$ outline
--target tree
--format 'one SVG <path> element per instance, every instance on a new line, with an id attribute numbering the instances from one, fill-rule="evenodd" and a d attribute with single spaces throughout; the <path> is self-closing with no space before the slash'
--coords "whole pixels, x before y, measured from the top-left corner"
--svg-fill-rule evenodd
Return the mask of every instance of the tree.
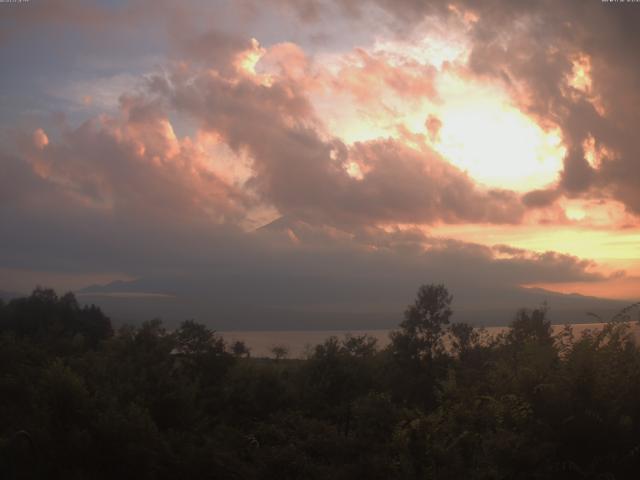
<path id="1" fill-rule="evenodd" d="M 374 337 L 366 334 L 364 335 L 353 335 L 349 333 L 345 337 L 342 342 L 342 349 L 348 354 L 354 357 L 361 358 L 372 357 L 376 352 L 377 339 Z"/>
<path id="2" fill-rule="evenodd" d="M 463 356 L 479 342 L 479 336 L 473 326 L 466 323 L 453 323 L 449 328 L 451 339 L 451 349 L 459 358 Z"/>
<path id="3" fill-rule="evenodd" d="M 399 331 L 392 332 L 390 350 L 394 360 L 389 366 L 388 375 L 395 397 L 430 410 L 437 402 L 439 381 L 446 373 L 446 365 L 448 361 L 442 339 L 445 333 L 443 326 L 448 324 L 452 313 L 451 307 L 452 296 L 442 284 L 421 285 L 418 291 L 414 303 L 408 306 L 404 314 L 405 318 L 401 323 Z"/>
<path id="4" fill-rule="evenodd" d="M 202 356 L 208 353 L 212 350 L 224 350 L 224 344 L 220 345 L 222 340 L 216 337 L 214 332 L 204 325 L 192 320 L 187 320 L 182 322 L 175 334 L 178 352 L 184 355 L 197 357 Z"/>
<path id="5" fill-rule="evenodd" d="M 417 361 L 424 359 L 431 359 L 443 351 L 442 338 L 444 333 L 443 326 L 448 324 L 452 313 L 450 306 L 453 298 L 444 285 L 440 284 L 421 285 L 418 291 L 415 302 L 408 306 L 404 314 L 405 318 L 400 325 L 400 332 L 392 332 L 392 345 L 395 356 L 403 356 L 410 360 Z"/>
<path id="6" fill-rule="evenodd" d="M 74 339 L 81 339 L 80 344 L 85 344 L 94 349 L 103 341 L 112 336 L 113 332 L 110 319 L 95 305 L 81 307 L 73 293 L 67 293 L 59 298 L 54 290 L 37 287 L 29 297 L 12 299 L 3 309 L 0 318 L 0 331 L 11 331 L 19 337 L 27 337 L 45 344 L 51 349 L 60 351 L 68 347 Z"/>
<path id="7" fill-rule="evenodd" d="M 282 345 L 276 345 L 271 348 L 271 352 L 273 355 L 276 361 L 278 361 L 282 359 L 285 359 L 289 354 L 289 350 L 286 346 Z"/>
<path id="8" fill-rule="evenodd" d="M 250 357 L 250 349 L 246 345 L 244 341 L 238 340 L 231 345 L 231 351 L 234 356 L 239 358 L 246 357 Z"/>
<path id="9" fill-rule="evenodd" d="M 193 378 L 200 377 L 208 378 L 210 382 L 214 379 L 221 379 L 233 362 L 233 356 L 226 351 L 226 345 L 223 338 L 204 325 L 192 320 L 187 320 L 182 322 L 179 328 L 174 332 L 175 344 L 174 356 L 178 357 L 183 367 Z"/>
<path id="10" fill-rule="evenodd" d="M 553 345 L 553 339 L 551 323 L 547 317 L 548 309 L 546 305 L 542 306 L 531 311 L 524 309 L 518 310 L 514 319 L 510 325 L 510 329 L 507 338 L 508 342 L 520 346 L 528 342 L 544 345 Z"/>

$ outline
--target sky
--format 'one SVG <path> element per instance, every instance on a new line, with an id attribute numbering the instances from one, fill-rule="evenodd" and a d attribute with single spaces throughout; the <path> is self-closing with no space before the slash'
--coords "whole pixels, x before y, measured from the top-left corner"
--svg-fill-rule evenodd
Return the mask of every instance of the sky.
<path id="1" fill-rule="evenodd" d="M 556 313 L 629 303 L 640 298 L 640 144 L 637 139 L 640 98 L 640 3 L 594 0 L 517 2 L 493 0 L 420 1 L 416 0 L 233 0 L 172 2 L 167 0 L 25 0 L 0 3 L 0 291 L 28 292 L 37 284 L 73 291 L 122 317 L 198 318 L 227 329 L 248 328 L 382 326 L 397 320 L 421 283 L 445 283 L 466 320 L 503 323 L 513 309 L 547 301 Z M 613 299 L 620 303 L 597 303 L 594 298 Z"/>

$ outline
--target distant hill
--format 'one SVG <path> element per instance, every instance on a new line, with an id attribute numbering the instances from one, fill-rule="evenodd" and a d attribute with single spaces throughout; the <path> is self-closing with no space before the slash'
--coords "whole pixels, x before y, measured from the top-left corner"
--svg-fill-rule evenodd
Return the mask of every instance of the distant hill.
<path id="1" fill-rule="evenodd" d="M 242 278 L 228 278 L 212 275 L 205 278 L 155 278 L 115 282 L 105 285 L 88 287 L 77 292 L 80 302 L 98 304 L 116 322 L 135 322 L 158 317 L 170 323 L 192 318 L 221 330 L 308 330 L 393 328 L 401 321 L 403 312 L 414 293 L 414 288 L 407 288 L 406 297 L 376 299 L 377 292 L 371 292 L 370 298 L 360 298 L 353 301 L 341 297 L 336 290 L 323 295 L 324 304 L 303 293 L 299 298 L 287 298 L 287 286 L 277 282 L 271 283 Z M 589 312 L 608 319 L 628 303 L 574 294 L 568 295 L 537 288 L 516 288 L 507 290 L 486 288 L 473 292 L 454 288 L 454 321 L 463 321 L 477 325 L 495 326 L 508 324 L 518 309 L 536 307 L 546 302 L 550 309 L 550 317 L 553 323 L 583 323 L 597 321 Z M 314 284 L 312 290 L 323 287 Z"/>
<path id="2" fill-rule="evenodd" d="M 0 298 L 4 301 L 8 301 L 14 298 L 25 296 L 25 294 L 16 292 L 13 292 L 0 290 Z"/>
<path id="3" fill-rule="evenodd" d="M 219 330 L 313 330 L 394 328 L 401 321 L 406 307 L 414 298 L 419 284 L 443 282 L 453 295 L 454 321 L 464 321 L 476 325 L 497 326 L 509 324 L 519 307 L 536 308 L 546 301 L 550 309 L 550 318 L 555 323 L 582 323 L 596 320 L 588 311 L 607 319 L 625 306 L 625 302 L 516 286 L 529 278 L 527 271 L 537 265 L 506 261 L 496 262 L 483 247 L 471 244 L 444 244 L 426 256 L 416 247 L 421 240 L 399 238 L 399 243 L 372 249 L 364 248 L 343 232 L 332 227 L 318 227 L 284 215 L 247 236 L 242 255 L 219 253 L 207 264 L 197 265 L 179 275 L 158 275 L 88 287 L 77 292 L 81 301 L 97 303 L 116 321 L 132 322 L 159 317 L 170 323 L 192 318 Z M 266 248 L 273 243 L 279 247 Z"/>

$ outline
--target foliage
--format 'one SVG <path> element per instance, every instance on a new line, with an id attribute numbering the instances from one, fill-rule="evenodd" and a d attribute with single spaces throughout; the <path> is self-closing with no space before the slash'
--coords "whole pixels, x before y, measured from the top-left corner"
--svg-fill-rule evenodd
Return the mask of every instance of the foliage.
<path id="1" fill-rule="evenodd" d="M 171 332 L 157 319 L 113 331 L 108 318 L 96 307 L 81 307 L 70 293 L 59 298 L 52 290 L 36 289 L 31 296 L 0 304 L 0 477 L 5 478 L 93 478 L 352 479 L 635 478 L 640 464 L 640 352 L 628 327 L 629 308 L 604 327 L 575 336 L 570 326 L 554 337 L 546 307 L 518 311 L 505 333 L 493 338 L 466 324 L 450 324 L 452 297 L 443 285 L 421 286 L 388 348 L 380 350 L 371 336 L 331 337 L 313 349 L 305 360 L 287 359 L 287 350 L 273 352 L 275 358 L 252 358 L 242 341 L 229 345 L 211 329 L 190 319 Z"/>
<path id="2" fill-rule="evenodd" d="M 451 307 L 452 297 L 443 285 L 424 285 L 419 288 L 415 302 L 405 310 L 405 318 L 400 325 L 400 332 L 394 332 L 392 337 L 394 353 L 398 356 L 402 356 L 409 361 L 416 362 L 425 359 L 430 360 L 443 352 L 442 338 L 444 333 L 444 325 L 448 325 L 452 312 Z"/>

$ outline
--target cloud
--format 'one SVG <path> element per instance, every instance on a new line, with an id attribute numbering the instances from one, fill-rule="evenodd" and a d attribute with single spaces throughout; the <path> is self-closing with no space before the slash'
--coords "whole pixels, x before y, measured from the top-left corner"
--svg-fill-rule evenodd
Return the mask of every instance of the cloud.
<path id="1" fill-rule="evenodd" d="M 73 129 L 63 128 L 61 132 L 48 133 L 40 129 L 20 140 L 20 155 L 2 154 L 2 164 L 8 176 L 3 176 L 1 202 L 4 227 L 2 264 L 7 267 L 76 271 L 114 271 L 115 267 L 133 272 L 156 265 L 170 267 L 171 262 L 161 262 L 167 245 L 182 244 L 173 254 L 179 259 L 182 248 L 206 249 L 199 238 L 188 240 L 218 225 L 231 225 L 227 229 L 234 230 L 250 214 L 256 203 L 236 180 L 217 170 L 219 166 L 218 156 L 233 155 L 228 151 L 202 142 L 197 138 L 177 138 L 168 118 L 158 104 L 144 103 L 134 97 L 123 97 L 119 117 L 102 116 L 88 121 Z"/>
<path id="2" fill-rule="evenodd" d="M 286 219 L 269 228 L 252 235 L 252 241 L 243 243 L 230 250 L 218 243 L 218 248 L 209 252 L 205 263 L 209 268 L 192 269 L 179 274 L 151 275 L 132 281 L 85 290 L 86 298 L 105 303 L 122 318 L 129 318 L 134 307 L 145 316 L 160 311 L 165 319 L 174 321 L 193 316 L 221 329 L 320 328 L 357 328 L 390 327 L 396 324 L 419 284 L 443 281 L 455 295 L 456 320 L 486 323 L 505 323 L 518 307 L 549 301 L 553 312 L 563 315 L 568 306 L 573 305 L 571 320 L 590 309 L 615 306 L 596 300 L 568 298 L 548 293 L 523 289 L 517 286 L 525 282 L 567 281 L 596 282 L 604 277 L 592 271 L 592 264 L 570 256 L 551 253 L 540 254 L 438 239 L 411 232 L 368 231 L 355 242 L 351 232 L 342 232 Z M 172 301 L 137 303 L 104 299 L 103 294 L 111 292 L 123 293 L 152 292 L 170 297 Z"/>
<path id="3" fill-rule="evenodd" d="M 539 123 L 547 128 L 560 127 L 567 151 L 555 198 L 582 196 L 622 201 L 630 213 L 640 215 L 640 191 L 634 187 L 640 168 L 640 149 L 634 135 L 639 113 L 634 106 L 640 101 L 640 61 L 635 53 L 640 45 L 640 35 L 636 26 L 640 18 L 640 9 L 630 1 L 622 3 L 566 1 L 521 2 L 456 0 L 448 2 L 426 2 L 415 0 L 371 0 L 365 3 L 346 0 L 295 2 L 295 9 L 300 12 L 313 6 L 314 16 L 308 19 L 320 24 L 329 22 L 337 6 L 342 14 L 351 15 L 352 21 L 367 24 L 371 29 L 391 28 L 398 38 L 411 38 L 428 21 L 454 25 L 466 31 L 470 40 L 467 70 L 469 75 L 494 81 L 509 89 L 523 111 L 536 118 Z M 588 163 L 582 144 L 591 137 L 609 152 L 597 168 Z M 538 202 L 540 194 L 533 193 L 526 201 L 531 208 L 546 206 L 547 202 Z M 377 9 L 387 14 L 373 17 L 366 13 Z"/>
<path id="4" fill-rule="evenodd" d="M 49 140 L 45 132 L 40 128 L 34 131 L 33 136 L 33 142 L 37 149 L 42 149 L 48 145 L 49 141 Z"/>
<path id="5" fill-rule="evenodd" d="M 337 227 L 286 217 L 253 233 L 237 228 L 233 223 L 212 221 L 208 210 L 195 209 L 185 192 L 198 196 L 191 180 L 165 179 L 162 162 L 144 166 L 145 178 L 136 174 L 136 164 L 158 157 L 174 161 L 182 154 L 174 139 L 151 120 L 161 121 L 157 110 L 129 111 L 139 107 L 136 102 L 124 107 L 126 123 L 112 132 L 107 126 L 84 126 L 65 135 L 64 142 L 46 146 L 40 158 L 31 151 L 29 163 L 19 158 L 2 158 L 11 176 L 11 182 L 5 181 L 1 206 L 5 234 L 0 240 L 0 263 L 6 268 L 85 274 L 89 272 L 121 271 L 140 280 L 92 291 L 165 294 L 173 299 L 170 308 L 152 298 L 144 306 L 132 307 L 130 298 L 124 304 L 104 303 L 120 318 L 157 313 L 175 320 L 191 315 L 210 320 L 213 316 L 227 327 L 257 328 L 299 321 L 308 326 L 334 326 L 345 319 L 364 325 L 371 318 L 380 325 L 392 325 L 419 283 L 444 281 L 457 296 L 461 309 L 484 309 L 486 316 L 490 305 L 504 295 L 503 309 L 515 309 L 514 301 L 534 301 L 533 297 L 510 295 L 521 283 L 603 280 L 593 263 L 557 253 L 538 254 L 505 247 L 490 247 L 432 237 L 415 227 L 382 229 L 368 225 Z M 71 175 L 58 163 L 68 160 L 74 166 L 87 161 L 95 177 L 102 175 L 98 188 L 84 186 L 86 172 L 82 170 Z M 143 123 L 147 136 L 134 136 L 145 148 L 144 156 L 125 128 L 141 127 L 136 122 Z M 93 199 L 105 192 L 117 192 L 118 200 L 107 207 Z M 227 200 L 213 204 L 222 212 L 227 208 Z M 133 174 L 126 178 L 117 171 L 124 167 Z M 48 165 L 45 171 L 37 172 L 38 161 Z M 91 141 L 91 149 L 82 143 Z"/>
<path id="6" fill-rule="evenodd" d="M 436 69 L 431 65 L 423 65 L 411 60 L 394 58 L 382 53 L 370 53 L 361 48 L 356 48 L 336 75 L 334 89 L 345 91 L 350 93 L 359 101 L 364 103 L 374 101 L 384 94 L 390 94 L 401 97 L 416 98 L 435 98 L 437 94 L 434 85 L 434 80 Z"/>
<path id="7" fill-rule="evenodd" d="M 60 95 L 111 109 L 71 126 L 33 120 L 17 139 L 11 132 L 0 158 L 5 174 L 0 179 L 0 206 L 4 232 L 0 240 L 0 266 L 5 269 L 76 273 L 116 271 L 139 280 L 118 286 L 136 292 L 165 294 L 184 303 L 174 305 L 175 317 L 188 314 L 191 300 L 203 317 L 220 306 L 220 315 L 249 326 L 272 325 L 279 318 L 312 318 L 317 326 L 329 311 L 335 319 L 350 312 L 397 316 L 420 283 L 445 281 L 468 310 L 533 300 L 518 286 L 537 283 L 606 281 L 593 262 L 553 252 L 541 253 L 441 239 L 425 230 L 443 224 L 519 225 L 531 209 L 557 209 L 563 196 L 590 201 L 613 198 L 639 215 L 637 117 L 639 64 L 634 20 L 640 10 L 574 2 L 538 2 L 375 0 L 365 3 L 347 0 L 303 1 L 274 0 L 266 7 L 247 0 L 224 8 L 187 2 L 177 7 L 146 0 L 121 7 L 101 3 L 53 2 L 11 12 L 15 25 L 33 32 L 42 26 L 102 32 L 107 39 L 152 23 L 167 61 L 161 72 L 142 78 L 136 91 L 117 91 L 107 85 L 70 80 Z M 415 108 L 414 131 L 395 118 L 402 106 L 440 103 L 436 78 L 442 71 L 502 86 L 545 129 L 560 128 L 567 153 L 558 182 L 522 195 L 510 190 L 485 187 L 434 150 L 447 121 L 436 112 Z M 437 55 L 420 42 L 418 54 L 401 52 L 417 35 L 427 16 L 431 26 L 459 31 L 468 43 Z M 350 141 L 331 120 L 342 114 L 342 101 L 361 118 L 384 111 L 387 124 L 361 141 Z M 334 52 L 324 52 L 308 38 L 313 35 L 335 34 L 336 14 L 373 43 L 343 45 Z M 295 10 L 310 33 L 289 34 L 273 23 L 273 7 Z M 265 8 L 264 45 L 254 39 L 252 8 Z M 386 49 L 371 39 L 387 34 L 403 48 Z M 123 79 L 121 90 L 133 84 L 126 73 L 108 71 L 101 78 Z M 212 7 L 224 12 L 210 22 Z M 242 11 L 232 18 L 229 13 L 237 4 Z M 11 48 L 11 31 L 1 47 Z M 256 232 L 254 226 L 279 218 Z M 332 101 L 334 118 L 325 116 Z M 558 213 L 555 223 L 568 220 Z"/>
<path id="8" fill-rule="evenodd" d="M 21 27 L 28 27 L 42 25 L 48 25 L 79 26 L 85 28 L 104 28 L 116 26 L 132 26 L 154 17 L 167 9 L 169 4 L 163 0 L 135 0 L 128 2 L 120 2 L 116 5 L 96 0 L 51 0 L 28 5 L 18 5 L 4 10 L 3 14 Z"/>
<path id="9" fill-rule="evenodd" d="M 529 207 L 537 208 L 541 208 L 546 207 L 551 205 L 558 199 L 561 194 L 561 192 L 556 189 L 550 188 L 552 189 L 544 189 L 534 190 L 529 192 L 523 196 L 522 200 L 525 205 Z"/>
<path id="10" fill-rule="evenodd" d="M 304 86 L 291 77 L 272 77 L 267 85 L 258 79 L 237 73 L 228 77 L 217 71 L 196 70 L 189 73 L 182 70 L 168 79 L 156 78 L 152 81 L 153 90 L 180 112 L 198 120 L 200 128 L 220 136 L 236 152 L 247 151 L 253 161 L 254 174 L 248 183 L 249 187 L 281 213 L 331 224 L 354 224 L 399 222 L 403 223 L 464 222 L 518 223 L 525 211 L 517 195 L 506 190 L 488 190 L 476 185 L 471 178 L 447 162 L 424 143 L 414 148 L 392 139 L 357 143 L 349 147 L 327 132 L 305 92 Z M 352 168 L 357 169 L 358 175 L 350 174 Z"/>
<path id="11" fill-rule="evenodd" d="M 480 19 L 474 27 L 473 48 L 468 62 L 474 74 L 510 79 L 511 84 L 527 95 L 518 95 L 523 109 L 538 118 L 540 122 L 559 125 L 568 148 L 559 187 L 568 196 L 584 195 L 593 198 L 611 198 L 623 202 L 631 213 L 640 214 L 640 193 L 631 186 L 640 169 L 637 159 L 640 152 L 632 133 L 638 120 L 638 110 L 628 108 L 640 98 L 636 85 L 640 79 L 640 64 L 634 52 L 640 44 L 640 37 L 634 25 L 640 18 L 640 10 L 629 4 L 615 5 L 599 2 L 525 2 L 509 7 L 504 4 L 496 9 L 494 2 L 468 3 Z M 592 136 L 597 143 L 609 149 L 609 154 L 597 169 L 588 163 L 582 144 Z M 577 67 L 582 76 L 580 82 L 572 81 Z M 513 25 L 515 27 L 495 29 L 494 25 Z"/>
<path id="12" fill-rule="evenodd" d="M 234 58 L 238 53 L 252 48 L 251 38 L 239 33 L 229 32 L 218 29 L 208 29 L 200 32 L 188 19 L 174 23 L 171 29 L 171 34 L 173 54 L 177 61 L 197 62 L 220 70 L 224 70 L 228 73 L 232 66 Z"/>
<path id="13" fill-rule="evenodd" d="M 266 131 L 272 141 L 293 136 L 293 142 L 307 143 L 325 153 L 313 179 L 321 184 L 310 198 L 304 190 L 280 193 L 291 213 L 265 228 L 251 233 L 237 226 L 256 201 L 250 193 L 219 176 L 209 166 L 217 161 L 193 140 L 176 136 L 160 102 L 138 97 L 122 97 L 119 117 L 103 116 L 57 134 L 42 132 L 50 143 L 38 142 L 39 133 L 25 138 L 21 157 L 6 156 L 1 159 L 11 177 L 3 177 L 1 209 L 5 234 L 0 240 L 0 263 L 6 269 L 44 271 L 84 275 L 88 272 L 122 272 L 139 280 L 88 290 L 83 298 L 100 303 L 119 319 L 133 320 L 160 314 L 172 321 L 194 316 L 219 328 L 307 328 L 392 326 L 420 283 L 445 282 L 455 294 L 462 319 L 502 322 L 522 302 L 538 302 L 548 294 L 532 295 L 517 287 L 524 283 L 603 280 L 593 263 L 557 253 L 535 254 L 521 250 L 459 242 L 430 236 L 417 227 L 378 227 L 361 219 L 405 218 L 416 216 L 442 218 L 441 207 L 453 218 L 509 215 L 510 194 L 476 191 L 468 178 L 437 157 L 425 161 L 424 155 L 391 140 L 358 144 L 350 151 L 344 145 L 333 160 L 328 144 L 315 130 L 288 130 L 286 118 L 308 113 L 304 106 L 266 100 L 266 112 L 281 111 L 270 121 L 280 129 Z M 225 118 L 220 130 L 236 147 L 271 152 L 256 139 L 249 139 L 232 118 Z M 339 161 L 341 155 L 359 161 L 366 174 L 360 181 L 324 163 Z M 263 176 L 280 174 L 267 162 Z M 252 99 L 248 85 L 240 85 L 244 99 Z M 335 201 L 323 192 L 328 186 L 334 189 Z M 301 177 L 311 189 L 313 178 Z M 292 178 L 268 180 L 285 184 Z M 278 157 L 259 161 L 276 162 Z M 485 211 L 492 200 L 497 204 Z"/>

